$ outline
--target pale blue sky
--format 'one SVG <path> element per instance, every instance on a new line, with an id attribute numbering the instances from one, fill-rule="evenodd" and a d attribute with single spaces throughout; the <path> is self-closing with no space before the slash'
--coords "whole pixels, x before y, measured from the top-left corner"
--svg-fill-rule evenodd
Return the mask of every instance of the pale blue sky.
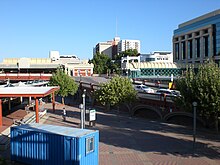
<path id="1" fill-rule="evenodd" d="M 107 1 L 103 0 L 0 0 L 0 62 L 4 58 L 36 57 L 47 58 L 50 50 L 56 50 L 63 54 L 74 54 L 83 59 L 92 59 L 93 48 L 98 42 L 110 40 L 114 38 L 116 34 L 116 19 L 117 17 L 118 35 L 121 39 L 137 39 L 141 41 L 141 53 L 147 53 L 160 50 L 168 51 L 172 51 L 172 40 L 173 30 L 177 28 L 179 24 L 199 16 L 220 8 L 220 0 L 131 0 L 111 0 Z"/>

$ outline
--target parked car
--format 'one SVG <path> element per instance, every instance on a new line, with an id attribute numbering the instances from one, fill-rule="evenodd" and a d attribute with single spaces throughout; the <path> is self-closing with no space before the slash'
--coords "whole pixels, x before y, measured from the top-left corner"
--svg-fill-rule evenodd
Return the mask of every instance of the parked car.
<path id="1" fill-rule="evenodd" d="M 172 96 L 180 96 L 180 92 L 176 90 L 164 89 L 160 89 L 156 91 L 156 94 L 164 94 Z"/>
<path id="2" fill-rule="evenodd" d="M 137 85 L 135 86 L 135 90 L 137 90 L 139 92 L 152 93 L 154 93 L 154 90 L 151 88 L 145 85 L 141 84 L 142 85 Z"/>

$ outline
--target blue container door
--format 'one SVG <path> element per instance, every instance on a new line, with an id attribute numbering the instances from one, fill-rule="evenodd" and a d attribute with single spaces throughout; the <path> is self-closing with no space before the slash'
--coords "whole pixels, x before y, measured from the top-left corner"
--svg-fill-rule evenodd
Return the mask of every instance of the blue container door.
<path id="1" fill-rule="evenodd" d="M 76 138 L 70 137 L 64 137 L 64 165 L 78 165 L 79 163 L 78 161 L 77 163 L 77 158 L 76 143 Z"/>
<path id="2" fill-rule="evenodd" d="M 85 136 L 81 137 L 77 139 L 78 141 L 77 151 L 79 151 L 78 156 L 77 158 L 80 163 L 78 164 L 81 165 L 98 165 L 98 161 L 99 139 L 99 134 L 98 132 L 94 132 L 94 133 L 89 134 Z"/>

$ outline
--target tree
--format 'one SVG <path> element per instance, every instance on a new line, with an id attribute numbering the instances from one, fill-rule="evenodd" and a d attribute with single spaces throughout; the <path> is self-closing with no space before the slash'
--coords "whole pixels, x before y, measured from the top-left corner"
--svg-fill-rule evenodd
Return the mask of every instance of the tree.
<path id="1" fill-rule="evenodd" d="M 62 98 L 62 104 L 64 104 L 64 98 L 70 94 L 71 95 L 73 95 L 77 92 L 78 88 L 78 84 L 76 84 L 76 83 L 69 75 L 65 74 L 63 70 L 59 68 L 60 69 L 57 69 L 55 73 L 53 73 L 52 77 L 50 79 L 50 85 L 57 85 L 61 88 L 60 89 L 56 94 L 60 95 Z"/>
<path id="2" fill-rule="evenodd" d="M 106 55 L 101 53 L 100 55 L 100 53 L 96 53 L 92 60 L 89 60 L 89 63 L 93 63 L 94 65 L 94 73 L 99 74 L 106 74 L 110 68 L 111 61 L 110 57 L 109 57 Z"/>
<path id="3" fill-rule="evenodd" d="M 116 56 L 116 60 L 121 60 L 121 57 L 134 56 L 139 56 L 140 55 L 137 50 L 138 49 L 130 49 L 126 50 L 122 52 L 118 53 L 120 54 Z"/>
<path id="4" fill-rule="evenodd" d="M 107 106 L 108 111 L 110 107 L 111 106 L 118 105 L 121 103 L 129 103 L 134 100 L 136 99 L 137 92 L 135 91 L 131 82 L 128 78 L 125 78 L 117 76 L 117 77 L 112 78 L 111 81 L 106 83 L 102 84 L 100 89 L 95 92 L 95 94 L 97 101 L 101 103 L 102 105 Z"/>
<path id="5" fill-rule="evenodd" d="M 204 118 L 208 121 L 213 121 L 213 118 L 216 122 L 216 129 L 218 129 L 218 117 L 220 114 L 220 69 L 215 63 L 211 61 L 211 62 L 204 64 L 203 64 L 198 68 L 198 72 L 196 74 L 192 68 L 187 69 L 185 77 L 178 80 L 176 86 L 177 89 L 180 90 L 182 97 L 176 100 L 176 103 L 180 105 L 181 104 L 184 109 L 187 109 L 192 110 L 192 102 L 196 101 L 198 104 L 198 111 L 200 116 Z"/>

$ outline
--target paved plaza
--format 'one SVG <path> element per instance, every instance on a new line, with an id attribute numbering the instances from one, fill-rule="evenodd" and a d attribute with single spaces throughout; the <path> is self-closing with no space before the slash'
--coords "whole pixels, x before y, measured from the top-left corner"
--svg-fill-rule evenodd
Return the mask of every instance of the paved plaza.
<path id="1" fill-rule="evenodd" d="M 102 110 L 97 110 L 97 121 L 95 127 L 91 128 L 87 126 L 90 129 L 96 129 L 100 131 L 99 156 L 99 165 L 166 165 L 207 165 L 220 165 L 220 136 L 213 134 L 201 132 L 198 132 L 198 135 L 195 154 L 193 154 L 192 129 L 180 126 L 137 118 L 129 117 L 126 113 L 109 112 L 107 113 Z M 48 115 L 42 122 L 49 124 L 53 124 L 74 127 L 79 127 L 80 119 L 80 113 L 79 108 L 68 106 L 66 106 L 67 114 L 67 121 L 62 121 L 62 105 L 58 105 L 55 115 L 51 110 L 48 111 Z M 48 109 L 51 109 L 50 104 Z"/>
<path id="2" fill-rule="evenodd" d="M 195 154 L 193 154 L 192 129 L 180 126 L 154 121 L 150 121 L 145 119 L 130 117 L 125 113 L 113 111 L 108 113 L 97 108 L 97 121 L 95 127 L 89 127 L 87 122 L 87 129 L 96 129 L 100 131 L 99 156 L 99 164 L 102 165 L 191 165 L 220 165 L 220 136 L 218 135 L 205 132 L 198 132 Z M 78 106 L 65 106 L 67 113 L 67 117 L 66 121 L 63 121 L 62 114 L 63 105 L 59 104 L 56 105 L 57 110 L 53 114 L 51 104 L 47 104 L 44 108 L 48 108 L 47 116 L 40 120 L 41 123 L 59 125 L 79 128 L 80 118 L 80 112 Z"/>

